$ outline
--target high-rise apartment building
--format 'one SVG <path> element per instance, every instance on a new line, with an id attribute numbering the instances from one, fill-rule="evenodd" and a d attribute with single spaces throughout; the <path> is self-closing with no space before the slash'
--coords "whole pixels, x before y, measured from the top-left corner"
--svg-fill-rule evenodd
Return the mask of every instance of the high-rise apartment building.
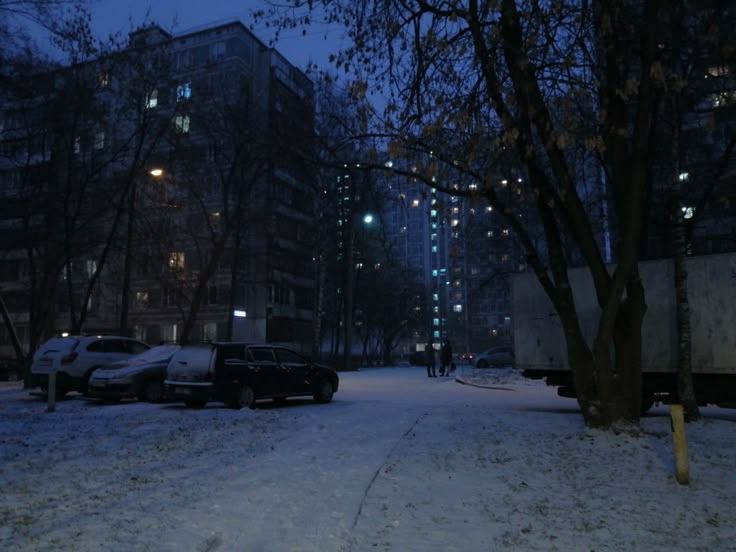
<path id="1" fill-rule="evenodd" d="M 55 332 L 128 333 L 154 344 L 161 341 L 235 339 L 284 342 L 307 349 L 311 332 L 313 218 L 311 210 L 314 176 L 303 161 L 312 146 L 314 107 L 312 82 L 275 50 L 267 46 L 238 21 L 172 35 L 154 25 L 132 32 L 127 49 L 32 77 L 40 84 L 21 93 L 5 94 L 0 105 L 0 192 L 3 198 L 0 291 L 20 339 L 30 350 Z M 12 356 L 9 333 L 5 327 L 0 332 L 0 356 Z"/>

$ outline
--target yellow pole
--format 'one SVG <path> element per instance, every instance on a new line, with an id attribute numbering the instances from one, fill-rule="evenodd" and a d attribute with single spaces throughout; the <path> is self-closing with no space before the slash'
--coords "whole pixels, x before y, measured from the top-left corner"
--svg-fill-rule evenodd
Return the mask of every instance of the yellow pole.
<path id="1" fill-rule="evenodd" d="M 676 478 L 679 484 L 689 484 L 689 470 L 685 429 L 683 405 L 677 404 L 673 404 L 671 407 L 671 416 L 676 473 Z"/>

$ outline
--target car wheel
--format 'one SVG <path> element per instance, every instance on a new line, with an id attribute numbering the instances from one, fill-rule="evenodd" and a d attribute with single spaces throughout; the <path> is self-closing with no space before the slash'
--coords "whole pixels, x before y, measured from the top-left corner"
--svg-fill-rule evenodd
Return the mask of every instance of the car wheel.
<path id="1" fill-rule="evenodd" d="M 314 395 L 314 400 L 319 403 L 328 403 L 332 400 L 334 393 L 334 389 L 331 382 L 325 379 L 320 382 L 317 390 Z"/>
<path id="2" fill-rule="evenodd" d="M 231 408 L 239 409 L 246 407 L 251 409 L 255 408 L 255 394 L 253 388 L 248 385 L 243 385 L 237 390 L 233 399 L 230 404 Z"/>
<path id="3" fill-rule="evenodd" d="M 89 381 L 92 374 L 99 366 L 96 366 L 84 374 L 83 381 L 79 390 L 81 394 L 87 396 L 89 388 Z"/>
<path id="4" fill-rule="evenodd" d="M 206 405 L 206 401 L 205 400 L 193 399 L 189 399 L 185 401 L 186 406 L 190 408 L 202 408 Z"/>
<path id="5" fill-rule="evenodd" d="M 477 368 L 487 368 L 488 366 L 488 361 L 484 360 L 479 360 L 476 365 Z"/>
<path id="6" fill-rule="evenodd" d="M 151 403 L 158 403 L 162 401 L 164 392 L 162 380 L 148 380 L 143 383 L 139 396 L 139 400 Z"/>

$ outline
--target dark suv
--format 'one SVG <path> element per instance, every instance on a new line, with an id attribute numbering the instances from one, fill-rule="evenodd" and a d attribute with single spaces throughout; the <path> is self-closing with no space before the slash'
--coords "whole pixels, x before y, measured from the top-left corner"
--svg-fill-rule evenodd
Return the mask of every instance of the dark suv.
<path id="1" fill-rule="evenodd" d="M 235 408 L 247 407 L 254 408 L 256 400 L 269 398 L 277 400 L 295 396 L 313 396 L 316 402 L 327 403 L 331 400 L 339 385 L 339 379 L 335 371 L 325 366 L 314 363 L 289 348 L 265 344 L 223 343 L 183 346 L 172 358 L 167 368 L 166 393 L 170 399 L 183 401 L 190 407 L 202 407 L 209 401 L 221 401 Z"/>

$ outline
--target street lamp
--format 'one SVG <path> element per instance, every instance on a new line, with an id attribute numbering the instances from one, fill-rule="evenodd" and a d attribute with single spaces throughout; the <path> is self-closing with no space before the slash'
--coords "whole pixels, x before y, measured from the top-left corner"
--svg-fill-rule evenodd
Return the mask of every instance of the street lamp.
<path id="1" fill-rule="evenodd" d="M 121 300 L 120 325 L 120 335 L 129 335 L 128 330 L 128 320 L 130 288 L 130 276 L 133 253 L 133 239 L 137 189 L 138 183 L 138 177 L 134 177 L 130 183 L 130 189 L 129 206 L 127 226 L 126 243 L 124 261 Z M 155 167 L 149 170 L 149 174 L 153 177 L 157 179 L 164 175 L 164 170 L 158 167 Z"/>
<path id="2" fill-rule="evenodd" d="M 355 212 L 349 219 L 348 239 L 346 255 L 345 291 L 343 303 L 345 309 L 344 316 L 344 370 L 352 370 L 352 346 L 353 324 L 354 295 L 355 279 L 354 253 L 355 241 L 355 226 L 354 222 L 357 217 Z M 365 213 L 362 217 L 363 226 L 370 226 L 373 222 L 374 218 L 371 213 Z"/>

